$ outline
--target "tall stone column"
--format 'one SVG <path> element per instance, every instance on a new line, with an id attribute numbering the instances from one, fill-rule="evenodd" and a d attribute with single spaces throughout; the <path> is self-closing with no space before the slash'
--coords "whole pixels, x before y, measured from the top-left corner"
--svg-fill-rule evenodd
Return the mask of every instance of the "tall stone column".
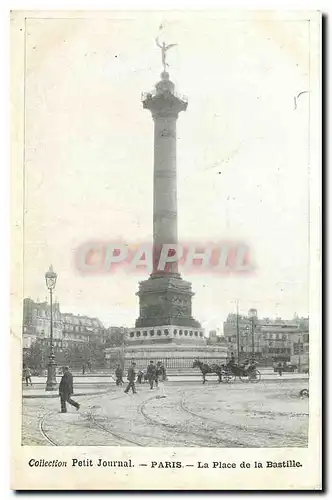
<path id="1" fill-rule="evenodd" d="M 178 96 L 166 70 L 166 53 L 174 44 L 161 43 L 156 39 L 157 45 L 162 51 L 162 61 L 164 68 L 161 79 L 155 86 L 152 92 L 143 94 L 142 99 L 143 107 L 151 112 L 154 125 L 154 163 L 153 186 L 153 231 L 154 263 L 152 272 L 149 278 L 139 282 L 139 288 L 136 294 L 139 298 L 139 315 L 135 322 L 135 327 L 127 331 L 124 353 L 127 366 L 134 358 L 140 368 L 145 369 L 150 360 L 162 360 L 167 368 L 182 368 L 186 370 L 193 366 L 193 359 L 210 357 L 211 362 L 225 361 L 226 347 L 208 347 L 201 324 L 192 316 L 192 299 L 193 295 L 191 283 L 180 276 L 177 262 L 173 262 L 169 267 L 163 270 L 158 269 L 161 247 L 168 244 L 175 247 L 178 242 L 177 213 L 177 197 L 176 126 L 179 113 L 187 109 L 187 100 Z"/>
<path id="2" fill-rule="evenodd" d="M 178 271 L 177 262 L 171 262 L 163 269 L 158 269 L 160 254 L 163 245 L 174 245 L 178 244 L 177 222 L 176 124 L 179 113 L 187 109 L 187 101 L 179 97 L 175 92 L 174 84 L 170 81 L 168 72 L 164 71 L 161 75 L 161 79 L 156 85 L 153 91 L 143 95 L 143 107 L 151 112 L 154 122 L 154 177 L 153 214 L 153 270 L 149 279 L 144 281 L 140 282 L 138 294 L 140 303 L 140 313 L 135 325 L 136 328 L 175 325 L 186 327 L 200 328 L 200 324 L 192 317 L 192 298 L 193 294 L 190 283 L 182 279 Z"/>
<path id="3" fill-rule="evenodd" d="M 153 271 L 152 276 L 160 276 L 166 273 L 172 275 L 178 274 L 178 267 L 177 262 L 168 264 L 165 272 L 158 270 L 158 266 L 162 244 L 178 244 L 177 225 L 177 182 L 176 159 L 176 124 L 179 112 L 187 109 L 187 102 L 175 95 L 174 84 L 170 81 L 168 72 L 162 72 L 161 80 L 156 86 L 155 91 L 146 95 L 142 105 L 151 111 L 154 122 L 154 187 L 153 210 L 153 245 L 154 249 L 153 262 Z"/>

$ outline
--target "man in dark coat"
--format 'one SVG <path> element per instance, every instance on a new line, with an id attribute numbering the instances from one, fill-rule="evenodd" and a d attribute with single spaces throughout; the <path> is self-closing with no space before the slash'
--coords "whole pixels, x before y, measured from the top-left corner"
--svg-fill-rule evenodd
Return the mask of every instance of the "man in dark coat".
<path id="1" fill-rule="evenodd" d="M 116 370 L 115 371 L 116 381 L 116 385 L 118 386 L 123 384 L 123 371 L 120 365 L 121 364 L 117 364 Z"/>
<path id="2" fill-rule="evenodd" d="M 231 356 L 230 358 L 229 365 L 233 366 L 237 363 L 236 362 L 235 356 L 233 352 L 231 352 Z"/>
<path id="3" fill-rule="evenodd" d="M 136 363 L 132 361 L 131 365 L 128 370 L 127 381 L 128 379 L 128 384 L 124 392 L 125 392 L 127 395 L 131 387 L 133 393 L 136 393 L 135 383 L 136 375 L 135 371 Z"/>
<path id="4" fill-rule="evenodd" d="M 29 367 L 25 367 L 23 370 L 23 375 L 25 379 L 26 383 L 26 386 L 28 386 L 30 381 L 30 385 L 32 386 L 31 375 L 31 371 Z"/>
<path id="5" fill-rule="evenodd" d="M 137 376 L 137 382 L 140 384 L 142 384 L 142 379 L 143 381 L 144 374 L 142 370 L 139 370 Z"/>
<path id="6" fill-rule="evenodd" d="M 158 360 L 156 369 L 156 373 L 158 380 L 159 380 L 163 382 L 166 380 L 166 370 L 164 366 L 160 360 L 159 362 Z"/>
<path id="7" fill-rule="evenodd" d="M 150 385 L 150 389 L 153 389 L 153 385 L 155 381 L 156 385 L 157 386 L 158 386 L 158 382 L 157 377 L 156 368 L 153 361 L 151 359 L 150 363 L 147 368 L 147 372 L 148 378 Z"/>
<path id="8" fill-rule="evenodd" d="M 70 397 L 73 393 L 73 376 L 69 370 L 69 367 L 65 367 L 63 371 L 63 375 L 59 387 L 59 393 L 61 405 L 61 412 L 63 413 L 67 412 L 66 401 L 77 409 L 78 411 L 81 406 Z"/>

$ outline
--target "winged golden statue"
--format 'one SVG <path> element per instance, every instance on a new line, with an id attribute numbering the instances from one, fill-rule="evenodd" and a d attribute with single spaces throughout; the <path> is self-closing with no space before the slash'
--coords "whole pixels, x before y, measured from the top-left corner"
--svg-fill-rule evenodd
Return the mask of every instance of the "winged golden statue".
<path id="1" fill-rule="evenodd" d="M 166 61 L 166 54 L 168 50 L 175 46 L 177 46 L 177 44 L 168 44 L 168 45 L 164 42 L 160 43 L 158 36 L 155 40 L 156 40 L 156 45 L 161 49 L 162 59 L 162 63 L 164 71 L 165 73 L 166 71 L 166 67 L 168 67 L 169 66 L 167 62 Z"/>

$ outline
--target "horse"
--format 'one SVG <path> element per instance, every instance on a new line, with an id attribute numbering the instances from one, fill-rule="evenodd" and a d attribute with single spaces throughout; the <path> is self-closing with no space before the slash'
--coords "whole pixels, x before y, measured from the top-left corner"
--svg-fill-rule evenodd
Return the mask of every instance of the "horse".
<path id="1" fill-rule="evenodd" d="M 203 384 L 205 384 L 206 380 L 206 374 L 211 373 L 216 374 L 218 375 L 219 383 L 223 382 L 222 381 L 222 367 L 216 364 L 209 365 L 200 361 L 196 359 L 193 364 L 193 368 L 194 368 L 198 367 L 201 371 L 203 378 Z"/>

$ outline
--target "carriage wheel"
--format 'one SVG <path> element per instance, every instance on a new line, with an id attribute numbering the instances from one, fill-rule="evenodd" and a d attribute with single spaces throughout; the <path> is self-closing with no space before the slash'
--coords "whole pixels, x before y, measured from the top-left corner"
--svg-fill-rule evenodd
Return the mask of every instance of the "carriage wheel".
<path id="1" fill-rule="evenodd" d="M 232 382 L 235 378 L 235 376 L 231 373 L 227 373 L 222 375 L 222 382 L 228 383 Z"/>
<path id="2" fill-rule="evenodd" d="M 248 378 L 251 383 L 258 383 L 261 379 L 261 372 L 260 374 L 259 370 L 256 370 L 250 374 Z"/>
<path id="3" fill-rule="evenodd" d="M 309 397 L 309 390 L 307 389 L 302 389 L 300 392 L 300 396 L 301 398 L 305 397 Z"/>
<path id="4" fill-rule="evenodd" d="M 249 380 L 249 376 L 246 374 L 242 374 L 244 375 L 239 375 L 239 379 L 243 382 L 248 382 Z"/>

